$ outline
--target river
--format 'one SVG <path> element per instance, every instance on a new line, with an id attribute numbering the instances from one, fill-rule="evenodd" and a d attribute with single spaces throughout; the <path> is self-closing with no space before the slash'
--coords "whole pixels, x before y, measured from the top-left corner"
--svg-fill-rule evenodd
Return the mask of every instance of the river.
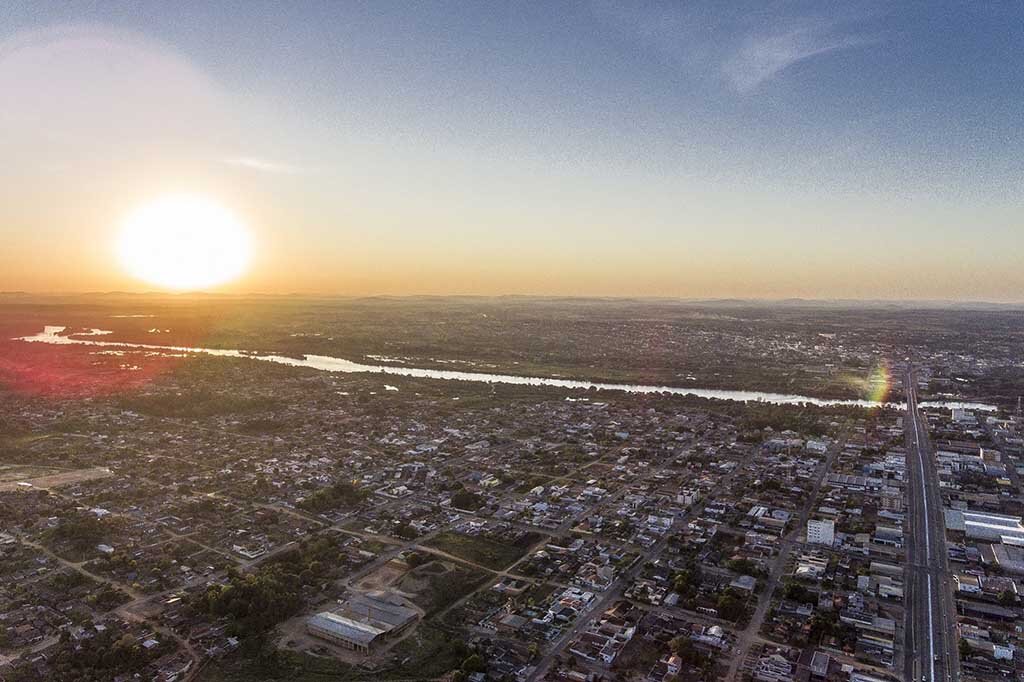
<path id="1" fill-rule="evenodd" d="M 532 386 L 547 386 L 567 389 L 617 391 L 638 394 L 666 394 L 745 402 L 762 402 L 781 405 L 849 406 L 869 408 L 883 406 L 905 410 L 905 404 L 857 399 L 826 399 L 782 393 L 636 384 L 595 382 L 579 380 L 393 366 L 356 363 L 345 359 L 319 355 L 307 355 L 295 357 L 238 350 L 131 343 L 96 339 L 112 332 L 96 329 L 72 335 L 61 335 L 67 327 L 47 325 L 41 333 L 16 339 L 23 342 L 63 345 L 83 345 L 111 348 L 136 349 L 172 353 L 193 353 L 222 357 L 243 358 L 339 373 L 373 373 L 420 378 Z M 953 401 L 920 402 L 921 407 L 965 408 L 986 411 L 996 411 L 996 406 L 981 403 Z"/>

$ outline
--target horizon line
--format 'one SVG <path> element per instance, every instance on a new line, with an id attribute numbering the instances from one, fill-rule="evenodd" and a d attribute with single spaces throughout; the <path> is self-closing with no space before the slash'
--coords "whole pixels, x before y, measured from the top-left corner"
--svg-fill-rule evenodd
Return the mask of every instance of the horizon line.
<path id="1" fill-rule="evenodd" d="M 53 298 L 60 297 L 133 297 L 182 299 L 195 298 L 246 299 L 252 298 L 364 300 L 373 299 L 514 299 L 597 301 L 638 301 L 704 304 L 748 303 L 753 304 L 845 304 L 878 305 L 983 306 L 1013 308 L 1024 307 L 1024 300 L 1008 301 L 996 301 L 984 299 L 900 298 L 860 298 L 842 297 L 820 298 L 790 297 L 691 297 L 656 295 L 556 294 L 525 294 L 521 293 L 491 294 L 460 293 L 354 294 L 303 292 L 274 293 L 258 292 L 241 293 L 200 291 L 175 292 L 146 290 L 142 291 L 111 290 L 107 291 L 35 291 L 13 290 L 0 292 L 2 298 L 27 297 Z"/>

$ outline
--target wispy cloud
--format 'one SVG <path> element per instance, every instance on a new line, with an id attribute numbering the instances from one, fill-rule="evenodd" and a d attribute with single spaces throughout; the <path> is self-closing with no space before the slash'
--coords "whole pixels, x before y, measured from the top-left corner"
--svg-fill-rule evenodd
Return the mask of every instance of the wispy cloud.
<path id="1" fill-rule="evenodd" d="M 779 33 L 749 37 L 744 40 L 737 52 L 723 63 L 722 71 L 732 86 L 741 93 L 751 92 L 792 65 L 820 56 L 843 50 L 879 43 L 878 37 L 863 35 L 845 35 L 836 31 L 834 25 L 823 23 L 805 25 Z"/>
<path id="2" fill-rule="evenodd" d="M 307 169 L 294 165 L 271 160 L 254 157 L 235 157 L 231 158 L 222 159 L 222 163 L 229 165 L 263 173 L 283 175 L 295 175 L 307 172 Z"/>
<path id="3" fill-rule="evenodd" d="M 753 92 L 792 66 L 824 55 L 882 42 L 883 38 L 863 30 L 866 23 L 880 17 L 878 9 L 853 0 L 831 16 L 824 16 L 812 9 L 810 14 L 775 11 L 764 8 L 753 10 L 715 0 L 680 3 L 641 10 L 616 0 L 592 0 L 592 10 L 598 20 L 630 36 L 665 62 L 694 80 L 716 83 L 740 94 Z"/>

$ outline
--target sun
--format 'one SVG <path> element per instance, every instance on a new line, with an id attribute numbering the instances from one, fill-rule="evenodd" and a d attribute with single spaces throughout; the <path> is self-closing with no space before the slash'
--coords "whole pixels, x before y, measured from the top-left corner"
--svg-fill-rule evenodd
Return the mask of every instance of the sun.
<path id="1" fill-rule="evenodd" d="M 118 243 L 118 254 L 125 269 L 135 277 L 156 286 L 172 290 L 198 290 L 226 283 L 239 277 L 248 265 L 251 248 L 250 236 L 244 225 L 226 208 L 204 197 L 192 195 L 173 195 L 160 198 L 135 209 L 124 219 Z"/>

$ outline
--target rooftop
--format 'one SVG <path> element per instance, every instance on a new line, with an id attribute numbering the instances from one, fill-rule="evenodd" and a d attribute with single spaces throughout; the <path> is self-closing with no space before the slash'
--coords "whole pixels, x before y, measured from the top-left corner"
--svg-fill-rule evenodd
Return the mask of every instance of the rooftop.
<path id="1" fill-rule="evenodd" d="M 375 638 L 388 631 L 369 624 L 354 620 L 341 615 L 330 612 L 322 612 L 307 618 L 307 625 L 360 644 L 369 646 Z"/>

